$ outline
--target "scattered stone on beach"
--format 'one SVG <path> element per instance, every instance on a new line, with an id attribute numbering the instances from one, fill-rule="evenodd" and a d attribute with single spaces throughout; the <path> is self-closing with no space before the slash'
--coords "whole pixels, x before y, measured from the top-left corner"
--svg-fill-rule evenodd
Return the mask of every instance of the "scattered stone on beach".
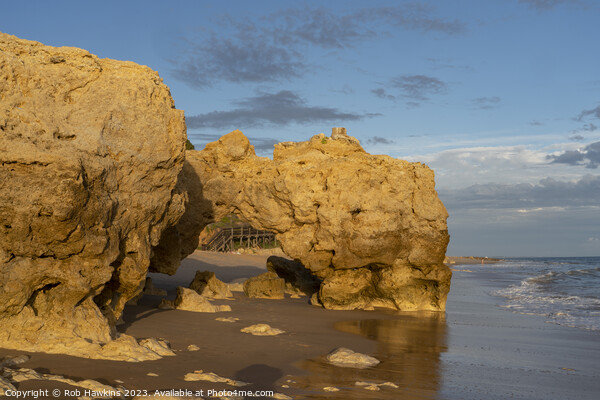
<path id="1" fill-rule="evenodd" d="M 147 376 L 154 377 L 158 377 L 159 375 L 155 373 L 151 372 L 150 372 L 146 374 Z"/>
<path id="2" fill-rule="evenodd" d="M 267 324 L 255 324 L 241 329 L 241 332 L 251 334 L 257 336 L 273 336 L 285 333 L 285 331 L 279 329 L 273 328 Z"/>
<path id="3" fill-rule="evenodd" d="M 303 265 L 309 273 L 322 280 L 317 296 L 319 304 L 328 309 L 368 309 L 383 307 L 408 311 L 421 310 L 444 311 L 452 272 L 443 262 L 449 238 L 446 221 L 447 213 L 435 190 L 434 173 L 426 165 L 399 160 L 388 156 L 367 154 L 354 137 L 335 131 L 330 138 L 321 133 L 304 142 L 286 142 L 275 145 L 273 160 L 256 156 L 253 146 L 240 131 L 234 131 L 209 144 L 201 151 L 188 151 L 181 175 L 182 186 L 187 188 L 189 196 L 185 214 L 166 239 L 164 249 L 182 258 L 193 252 L 197 246 L 199 233 L 206 225 L 234 211 L 255 228 L 275 232 L 285 254 Z M 159 267 L 168 272 L 170 266 Z"/>
<path id="4" fill-rule="evenodd" d="M 108 394 L 118 392 L 117 388 L 89 379 L 78 381 L 73 380 L 60 375 L 40 373 L 32 369 L 22 368 L 16 369 L 4 368 L 4 376 L 12 382 L 20 383 L 21 382 L 31 380 L 37 380 L 61 382 L 73 386 L 79 387 L 100 393 L 106 393 Z M 99 396 L 95 398 L 113 398 L 112 394 L 105 396 Z"/>
<path id="5" fill-rule="evenodd" d="M 239 387 L 248 385 L 249 383 L 234 380 L 227 378 L 222 377 L 214 373 L 210 372 L 205 372 L 202 370 L 198 370 L 191 373 L 187 373 L 184 377 L 184 381 L 206 381 L 218 383 L 225 383 L 231 386 Z"/>
<path id="6" fill-rule="evenodd" d="M 199 351 L 200 349 L 201 348 L 196 345 L 192 344 L 190 344 L 187 348 L 188 351 Z"/>
<path id="7" fill-rule="evenodd" d="M 380 383 L 372 382 L 359 381 L 355 382 L 356 387 L 357 386 L 361 386 L 365 389 L 367 390 L 378 391 L 383 387 L 388 387 L 397 389 L 399 386 L 391 382 L 386 382 Z"/>
<path id="8" fill-rule="evenodd" d="M 161 356 L 175 356 L 175 353 L 171 350 L 170 343 L 164 339 L 146 338 L 147 339 L 142 339 L 137 342 L 144 347 L 153 351 L 157 354 Z"/>
<path id="9" fill-rule="evenodd" d="M 227 322 L 231 323 L 235 322 L 239 320 L 239 318 L 235 317 L 219 317 L 215 318 L 215 320 L 223 322 Z"/>
<path id="10" fill-rule="evenodd" d="M 200 295 L 195 291 L 191 289 L 181 287 L 177 287 L 177 296 L 174 302 L 175 309 L 187 311 L 211 313 L 231 311 L 231 307 L 228 305 L 214 305 L 209 302 L 207 298 Z"/>
<path id="11" fill-rule="evenodd" d="M 284 299 L 285 281 L 273 272 L 267 272 L 248 279 L 243 284 L 244 292 L 248 297 L 252 298 L 275 299 Z"/>
<path id="12" fill-rule="evenodd" d="M 269 271 L 274 273 L 285 281 L 285 289 L 287 293 L 297 295 L 302 294 L 310 297 L 319 290 L 321 280 L 315 276 L 298 261 L 276 256 L 270 256 L 267 260 L 266 266 Z"/>
<path id="13" fill-rule="evenodd" d="M 52 47 L 0 33 L 0 116 L 2 160 L 0 164 L 0 218 L 0 342 L 4 348 L 51 353 L 61 353 L 90 358 L 107 358 L 102 347 L 117 338 L 116 324 L 127 301 L 142 291 L 154 245 L 159 245 L 162 234 L 176 223 L 185 210 L 185 195 L 175 187 L 184 162 L 186 133 L 183 111 L 175 109 L 169 90 L 157 73 L 146 66 L 98 57 L 84 50 L 71 47 Z M 154 359 L 156 354 L 147 351 L 148 358 L 141 359 Z"/>
<path id="14" fill-rule="evenodd" d="M 327 355 L 326 358 L 331 364 L 342 367 L 361 368 L 365 368 L 370 367 L 376 365 L 380 363 L 380 361 L 373 357 L 360 353 L 355 352 L 349 349 L 341 347 L 341 348 L 336 349 Z"/>
<path id="15" fill-rule="evenodd" d="M 14 391 L 16 390 L 15 386 L 9 381 L 0 375 L 0 396 L 4 396 L 6 392 L 11 390 Z"/>
<path id="16" fill-rule="evenodd" d="M 162 356 L 154 351 L 139 344 L 137 340 L 132 336 L 120 333 L 117 338 L 103 345 L 100 349 L 95 351 L 94 356 L 89 358 L 96 358 L 134 362 L 160 359 Z"/>
<path id="17" fill-rule="evenodd" d="M 335 387 L 328 386 L 323 388 L 323 391 L 330 392 L 336 392 L 340 391 L 340 389 L 336 387 Z"/>
<path id="18" fill-rule="evenodd" d="M 5 367 L 10 367 L 18 365 L 26 362 L 30 360 L 31 357 L 27 355 L 19 355 L 17 356 L 10 356 L 0 359 L 0 370 Z"/>
<path id="19" fill-rule="evenodd" d="M 228 285 L 216 278 L 215 273 L 211 271 L 196 271 L 195 277 L 189 286 L 189 288 L 196 291 L 201 296 L 214 299 L 231 299 L 233 296 L 228 286 Z"/>

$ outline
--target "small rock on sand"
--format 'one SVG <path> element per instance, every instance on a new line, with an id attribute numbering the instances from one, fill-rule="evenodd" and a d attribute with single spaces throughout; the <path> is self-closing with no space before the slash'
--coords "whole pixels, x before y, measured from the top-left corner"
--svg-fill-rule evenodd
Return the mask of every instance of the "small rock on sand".
<path id="1" fill-rule="evenodd" d="M 155 373 L 150 372 L 145 375 L 153 377 L 158 377 L 159 375 Z"/>
<path id="2" fill-rule="evenodd" d="M 233 296 L 228 286 L 228 285 L 216 278 L 215 273 L 211 271 L 196 271 L 195 277 L 188 287 L 195 291 L 201 296 L 214 299 L 231 299 Z"/>
<path id="3" fill-rule="evenodd" d="M 326 358 L 331 364 L 342 367 L 361 368 L 365 368 L 370 367 L 376 365 L 380 363 L 380 361 L 373 357 L 360 353 L 358 353 L 346 348 L 338 348 L 333 351 L 326 356 Z"/>
<path id="4" fill-rule="evenodd" d="M 174 302 L 175 309 L 181 310 L 199 312 L 206 312 L 210 313 L 226 311 L 231 311 L 231 307 L 228 305 L 213 305 L 204 297 L 200 295 L 195 291 L 191 289 L 181 287 L 177 287 L 177 296 Z"/>
<path id="5" fill-rule="evenodd" d="M 241 332 L 251 334 L 257 336 L 272 336 L 281 334 L 286 332 L 279 329 L 273 328 L 267 324 L 255 324 L 242 329 L 241 328 Z"/>
<path id="6" fill-rule="evenodd" d="M 12 385 L 11 382 L 5 379 L 1 376 L 0 377 L 0 396 L 4 396 L 6 393 L 6 391 L 12 390 L 12 391 L 16 390 L 15 386 Z"/>
<path id="7" fill-rule="evenodd" d="M 142 346 L 153 351 L 161 356 L 175 356 L 175 354 L 170 348 L 169 342 L 163 339 L 148 338 L 147 339 L 143 339 L 138 342 Z"/>
<path id="8" fill-rule="evenodd" d="M 336 387 L 332 387 L 328 386 L 329 387 L 325 387 L 324 386 L 323 391 L 330 392 L 336 392 L 340 390 Z"/>
<path id="9" fill-rule="evenodd" d="M 0 359 L 0 369 L 6 366 L 15 366 L 23 363 L 29 360 L 31 356 L 25 355 L 19 355 L 17 356 L 9 356 L 2 359 Z"/>
<path id="10" fill-rule="evenodd" d="M 376 383 L 376 382 L 357 381 L 355 384 L 357 386 L 362 386 L 366 389 L 369 390 L 378 391 L 382 387 L 398 388 L 398 385 L 395 384 L 391 382 Z"/>
<path id="11" fill-rule="evenodd" d="M 73 386 L 79 387 L 97 392 L 109 393 L 118 391 L 116 388 L 103 384 L 94 380 L 89 379 L 77 381 L 58 375 L 39 373 L 32 369 L 22 368 L 15 370 L 8 368 L 4 368 L 4 377 L 9 379 L 10 381 L 19 383 L 25 381 L 31 380 L 46 381 L 52 381 L 61 382 Z"/>
<path id="12" fill-rule="evenodd" d="M 189 351 L 197 351 L 201 349 L 196 345 L 192 344 L 187 347 L 188 352 Z"/>
<path id="13" fill-rule="evenodd" d="M 214 373 L 210 372 L 205 373 L 203 370 L 198 370 L 187 374 L 183 377 L 185 381 L 206 381 L 220 383 L 225 383 L 231 386 L 235 386 L 239 387 L 243 386 L 248 385 L 248 383 L 234 380 L 227 378 L 222 377 Z"/>
<path id="14" fill-rule="evenodd" d="M 281 278 L 274 272 L 267 272 L 251 278 L 245 281 L 243 288 L 246 295 L 251 298 L 280 299 L 284 299 L 285 284 L 285 280 Z"/>
<path id="15" fill-rule="evenodd" d="M 228 322 L 232 323 L 237 321 L 240 319 L 236 317 L 218 317 L 214 319 L 222 322 Z"/>

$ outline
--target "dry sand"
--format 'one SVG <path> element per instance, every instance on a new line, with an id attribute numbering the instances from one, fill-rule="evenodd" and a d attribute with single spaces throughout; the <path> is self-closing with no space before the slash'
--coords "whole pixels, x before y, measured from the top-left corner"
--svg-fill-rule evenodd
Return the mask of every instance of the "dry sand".
<path id="1" fill-rule="evenodd" d="M 233 300 L 218 300 L 214 304 L 229 304 L 233 312 L 205 313 L 156 309 L 160 297 L 145 296 L 139 306 L 127 306 L 120 331 L 138 337 L 159 337 L 169 340 L 177 356 L 149 362 L 131 363 L 80 359 L 75 357 L 22 352 L 0 349 L 0 357 L 28 353 L 32 358 L 21 366 L 41 372 L 63 375 L 75 380 L 93 379 L 112 386 L 122 385 L 129 389 L 145 390 L 151 393 L 158 389 L 221 390 L 237 389 L 224 383 L 183 380 L 186 374 L 199 370 L 250 384 L 237 390 L 272 390 L 295 399 L 562 399 L 596 399 L 600 390 L 600 333 L 546 324 L 542 318 L 511 313 L 496 306 L 496 299 L 486 294 L 489 284 L 484 275 L 459 271 L 454 274 L 446 313 L 396 313 L 388 311 L 332 311 L 310 306 L 307 298 L 278 300 L 250 299 L 238 292 Z M 225 283 L 263 273 L 267 256 L 220 254 L 197 252 L 185 260 L 175 276 L 151 274 L 155 286 L 167 289 L 170 297 L 174 298 L 176 286 L 188 286 L 197 270 L 212 270 Z M 325 362 L 324 356 L 339 346 L 376 357 L 382 363 L 365 369 L 335 367 Z M 276 336 L 254 336 L 239 332 L 243 327 L 263 323 L 286 332 Z M 18 384 L 18 390 L 68 388 L 66 384 L 30 380 Z M 217 321 L 218 317 L 239 317 L 235 322 Z M 190 345 L 198 345 L 199 351 L 187 351 Z"/>

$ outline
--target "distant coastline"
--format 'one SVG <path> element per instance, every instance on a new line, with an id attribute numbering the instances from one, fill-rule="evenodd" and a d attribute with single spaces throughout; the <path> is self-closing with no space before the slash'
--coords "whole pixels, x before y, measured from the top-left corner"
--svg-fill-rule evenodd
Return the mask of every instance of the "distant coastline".
<path id="1" fill-rule="evenodd" d="M 453 257 L 446 256 L 444 260 L 444 264 L 448 265 L 483 264 L 494 264 L 503 261 L 502 259 L 485 257 L 463 256 L 451 256 Z"/>

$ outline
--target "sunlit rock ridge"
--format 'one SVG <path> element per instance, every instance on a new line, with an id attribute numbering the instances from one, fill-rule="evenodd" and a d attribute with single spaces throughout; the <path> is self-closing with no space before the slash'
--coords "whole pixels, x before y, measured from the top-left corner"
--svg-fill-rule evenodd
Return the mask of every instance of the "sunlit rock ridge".
<path id="1" fill-rule="evenodd" d="M 314 302 L 330 309 L 368 309 L 384 307 L 402 310 L 444 310 L 452 272 L 442 263 L 449 239 L 446 225 L 447 213 L 435 190 L 433 171 L 421 163 L 412 163 L 387 156 L 367 154 L 355 138 L 346 135 L 344 129 L 335 129 L 331 137 L 320 134 L 305 142 L 288 142 L 275 145 L 273 160 L 256 156 L 252 145 L 240 131 L 231 132 L 201 151 L 188 151 L 179 183 L 190 193 L 186 211 L 177 227 L 166 231 L 152 269 L 158 272 L 174 273 L 180 261 L 197 247 L 198 235 L 205 225 L 230 213 L 235 213 L 256 228 L 275 232 L 284 252 L 292 258 L 299 261 L 315 275 L 323 280 Z"/>

